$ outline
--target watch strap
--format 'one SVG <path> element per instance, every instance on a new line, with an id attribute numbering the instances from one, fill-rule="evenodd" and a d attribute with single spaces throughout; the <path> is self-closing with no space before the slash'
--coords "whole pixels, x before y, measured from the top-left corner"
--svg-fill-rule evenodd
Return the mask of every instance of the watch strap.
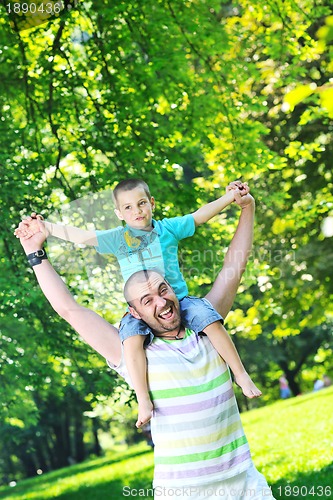
<path id="1" fill-rule="evenodd" d="M 43 248 L 41 249 L 40 249 L 35 252 L 31 253 L 27 255 L 27 259 L 29 263 L 31 266 L 32 267 L 41 263 L 42 261 L 43 260 L 48 258 L 46 252 L 44 248 Z"/>

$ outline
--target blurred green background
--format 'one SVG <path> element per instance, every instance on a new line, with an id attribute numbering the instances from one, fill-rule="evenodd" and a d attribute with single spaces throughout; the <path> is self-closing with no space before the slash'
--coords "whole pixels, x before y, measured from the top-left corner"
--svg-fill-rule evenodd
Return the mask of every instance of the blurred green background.
<path id="1" fill-rule="evenodd" d="M 23 29 L 31 20 L 31 14 L 19 16 L 20 27 L 8 16 L 8 2 L 0 5 L 0 174 L 1 178 L 0 263 L 0 482 L 6 484 L 98 455 L 120 443 L 133 443 L 143 437 L 134 431 L 135 403 L 129 390 L 52 310 L 43 298 L 13 232 L 22 217 L 35 210 L 51 220 L 102 229 L 114 222 L 110 191 L 117 182 L 130 176 L 145 178 L 157 203 L 156 218 L 186 214 L 223 194 L 228 183 L 236 178 L 248 182 L 257 205 L 254 248 L 232 311 L 225 322 L 249 372 L 265 394 L 259 400 L 248 402 L 237 392 L 241 411 L 270 404 L 279 398 L 279 377 L 285 372 L 293 396 L 313 391 L 314 382 L 325 374 L 333 378 L 332 347 L 333 192 L 332 188 L 333 80 L 333 24 L 330 1 L 290 0 L 261 1 L 151 0 L 109 2 L 98 0 L 78 3 L 75 8 L 31 29 Z M 83 248 L 49 242 L 53 262 L 79 299 L 115 324 L 124 310 L 116 268 Z M 224 254 L 236 226 L 240 210 L 235 205 L 199 229 L 194 237 L 180 245 L 181 267 L 192 294 L 205 295 L 222 265 Z"/>

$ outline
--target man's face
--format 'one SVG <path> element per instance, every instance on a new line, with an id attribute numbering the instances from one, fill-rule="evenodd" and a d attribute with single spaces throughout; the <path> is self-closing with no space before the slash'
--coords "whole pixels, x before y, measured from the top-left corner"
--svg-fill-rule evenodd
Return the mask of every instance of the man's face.
<path id="1" fill-rule="evenodd" d="M 143 187 L 139 186 L 129 191 L 121 191 L 117 196 L 117 209 L 115 209 L 115 213 L 120 220 L 124 220 L 129 226 L 133 228 L 147 231 L 152 229 L 152 214 L 155 205 L 153 196 L 149 199 Z"/>
<path id="2" fill-rule="evenodd" d="M 146 322 L 152 329 L 157 336 L 163 336 L 163 333 L 175 331 L 177 333 L 181 323 L 179 302 L 173 290 L 163 277 L 157 273 L 154 272 L 149 274 L 149 280 L 142 282 L 136 282 L 131 285 L 129 289 L 129 293 L 130 311 L 133 316 Z"/>

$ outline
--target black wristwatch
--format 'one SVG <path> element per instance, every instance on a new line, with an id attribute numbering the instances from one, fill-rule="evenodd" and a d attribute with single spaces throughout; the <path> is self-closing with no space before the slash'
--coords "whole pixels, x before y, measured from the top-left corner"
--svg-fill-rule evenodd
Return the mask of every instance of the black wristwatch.
<path id="1" fill-rule="evenodd" d="M 33 267 L 36 265 L 41 264 L 42 260 L 46 259 L 48 258 L 46 253 L 45 249 L 39 249 L 41 250 L 37 250 L 37 251 L 27 255 L 27 259 L 32 268 Z"/>

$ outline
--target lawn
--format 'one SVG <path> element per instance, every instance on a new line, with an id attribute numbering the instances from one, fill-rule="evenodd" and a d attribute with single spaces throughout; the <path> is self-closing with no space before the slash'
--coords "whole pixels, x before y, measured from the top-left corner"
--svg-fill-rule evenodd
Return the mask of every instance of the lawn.
<path id="1" fill-rule="evenodd" d="M 242 414 L 242 418 L 256 466 L 265 476 L 271 486 L 276 499 L 290 499 L 294 498 L 311 499 L 319 498 L 324 499 L 333 498 L 333 387 L 315 393 L 301 396 Z M 21 482 L 13 488 L 4 487 L 0 488 L 0 498 L 7 498 L 13 500 L 38 500 L 55 498 L 65 500 L 95 500 L 106 499 L 119 500 L 136 497 L 142 499 L 152 500 L 151 481 L 153 470 L 153 454 L 146 445 L 142 444 L 128 449 L 110 452 L 105 457 L 92 460 Z"/>

